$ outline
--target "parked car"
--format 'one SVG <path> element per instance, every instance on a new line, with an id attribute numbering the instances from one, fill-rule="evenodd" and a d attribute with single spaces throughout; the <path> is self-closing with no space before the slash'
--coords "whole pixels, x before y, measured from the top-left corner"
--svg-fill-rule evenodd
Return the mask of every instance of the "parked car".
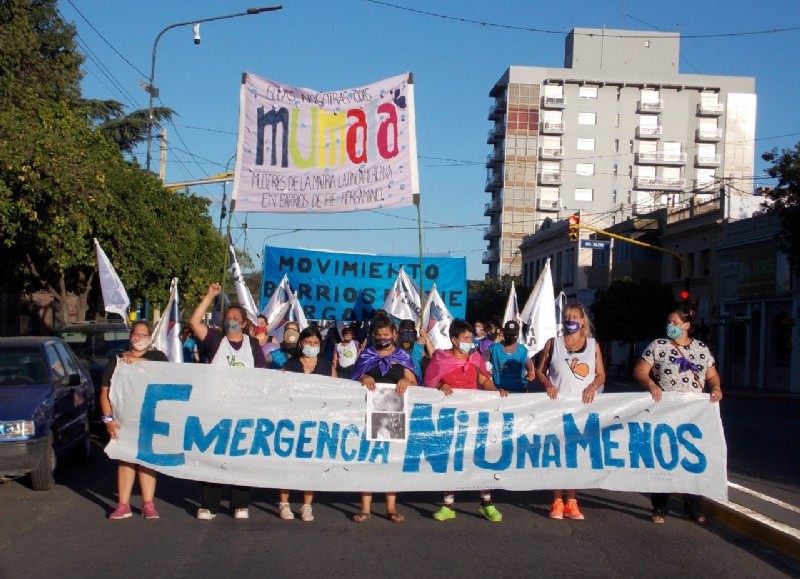
<path id="1" fill-rule="evenodd" d="M 104 321 L 90 321 L 65 325 L 54 333 L 60 337 L 72 348 L 84 368 L 88 370 L 94 386 L 95 396 L 99 396 L 103 372 L 110 358 L 119 355 L 128 348 L 130 331 L 124 322 Z"/>
<path id="2" fill-rule="evenodd" d="M 54 473 L 58 460 L 72 453 L 83 459 L 88 459 L 91 451 L 90 420 L 95 403 L 91 378 L 68 345 L 61 338 L 51 336 L 0 338 L 0 482 L 29 474 L 32 487 L 36 490 L 49 490 L 55 485 Z"/>

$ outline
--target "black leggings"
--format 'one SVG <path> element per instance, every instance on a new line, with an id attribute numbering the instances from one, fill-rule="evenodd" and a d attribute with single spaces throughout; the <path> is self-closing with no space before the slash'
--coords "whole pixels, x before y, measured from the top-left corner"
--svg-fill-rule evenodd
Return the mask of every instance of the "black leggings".
<path id="1" fill-rule="evenodd" d="M 700 506 L 701 508 L 702 497 L 698 495 L 688 494 L 684 494 L 683 498 L 685 514 L 688 516 L 695 517 L 701 514 Z M 652 507 L 654 512 L 659 512 L 665 514 L 668 512 L 668 505 L 671 494 L 665 493 L 653 493 L 651 496 Z"/>
<path id="2" fill-rule="evenodd" d="M 218 483 L 200 482 L 201 508 L 207 509 L 212 513 L 216 513 L 219 511 L 225 487 L 230 486 L 230 510 L 233 511 L 240 508 L 247 508 L 250 501 L 250 487 L 217 484 Z"/>

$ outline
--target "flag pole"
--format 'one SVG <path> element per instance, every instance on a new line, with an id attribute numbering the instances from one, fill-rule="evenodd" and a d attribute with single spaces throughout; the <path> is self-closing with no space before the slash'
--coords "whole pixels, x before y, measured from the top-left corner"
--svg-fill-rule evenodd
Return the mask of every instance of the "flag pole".
<path id="1" fill-rule="evenodd" d="M 425 294 L 424 290 L 423 281 L 424 277 L 423 272 L 423 250 L 422 227 L 420 200 L 420 193 L 413 193 L 413 201 L 417 209 L 418 227 L 419 264 L 419 278 L 420 298 Z M 422 321 L 427 303 L 427 300 L 423 300 L 422 306 L 418 322 L 418 327 L 422 328 Z"/>
<path id="2" fill-rule="evenodd" d="M 221 324 L 222 322 L 224 313 L 225 291 L 225 276 L 230 266 L 230 258 L 228 246 L 232 245 L 231 230 L 231 222 L 235 204 L 235 200 L 232 199 L 226 228 L 225 247 L 222 273 L 220 281 L 221 290 L 219 296 L 220 301 L 219 308 L 219 318 Z"/>

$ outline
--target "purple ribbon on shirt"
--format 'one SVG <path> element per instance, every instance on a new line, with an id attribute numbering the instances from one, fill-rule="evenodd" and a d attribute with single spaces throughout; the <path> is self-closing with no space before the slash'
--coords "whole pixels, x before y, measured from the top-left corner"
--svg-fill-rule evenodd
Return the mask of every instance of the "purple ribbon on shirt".
<path id="1" fill-rule="evenodd" d="M 415 371 L 413 362 L 410 356 L 402 349 L 396 348 L 394 352 L 387 356 L 382 356 L 371 346 L 367 346 L 358 357 L 351 375 L 351 379 L 357 380 L 363 375 L 377 366 L 380 370 L 381 376 L 385 376 L 389 371 L 392 365 L 398 364 L 408 369 L 413 373 Z"/>
<path id="2" fill-rule="evenodd" d="M 700 373 L 701 367 L 695 363 L 691 361 L 684 356 L 682 356 L 674 360 L 678 363 L 679 371 L 682 372 L 690 371 L 694 373 Z"/>

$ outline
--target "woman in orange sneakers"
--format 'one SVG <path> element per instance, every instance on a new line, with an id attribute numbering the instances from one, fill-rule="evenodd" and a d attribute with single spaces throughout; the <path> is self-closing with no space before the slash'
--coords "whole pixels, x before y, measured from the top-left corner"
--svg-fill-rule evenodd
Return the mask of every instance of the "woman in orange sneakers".
<path id="1" fill-rule="evenodd" d="M 583 404 L 592 403 L 597 392 L 602 391 L 605 379 L 605 373 L 600 346 L 592 336 L 592 324 L 581 304 L 569 304 L 564 308 L 563 336 L 551 339 L 546 343 L 539 363 L 536 368 L 536 377 L 543 384 L 550 399 L 555 400 L 559 393 L 563 396 L 581 396 Z M 565 490 L 554 490 L 554 499 L 549 517 L 553 519 L 561 519 L 565 518 L 580 520 L 585 519 L 578 506 L 575 489 Z M 567 502 L 562 501 L 566 491 Z"/>

